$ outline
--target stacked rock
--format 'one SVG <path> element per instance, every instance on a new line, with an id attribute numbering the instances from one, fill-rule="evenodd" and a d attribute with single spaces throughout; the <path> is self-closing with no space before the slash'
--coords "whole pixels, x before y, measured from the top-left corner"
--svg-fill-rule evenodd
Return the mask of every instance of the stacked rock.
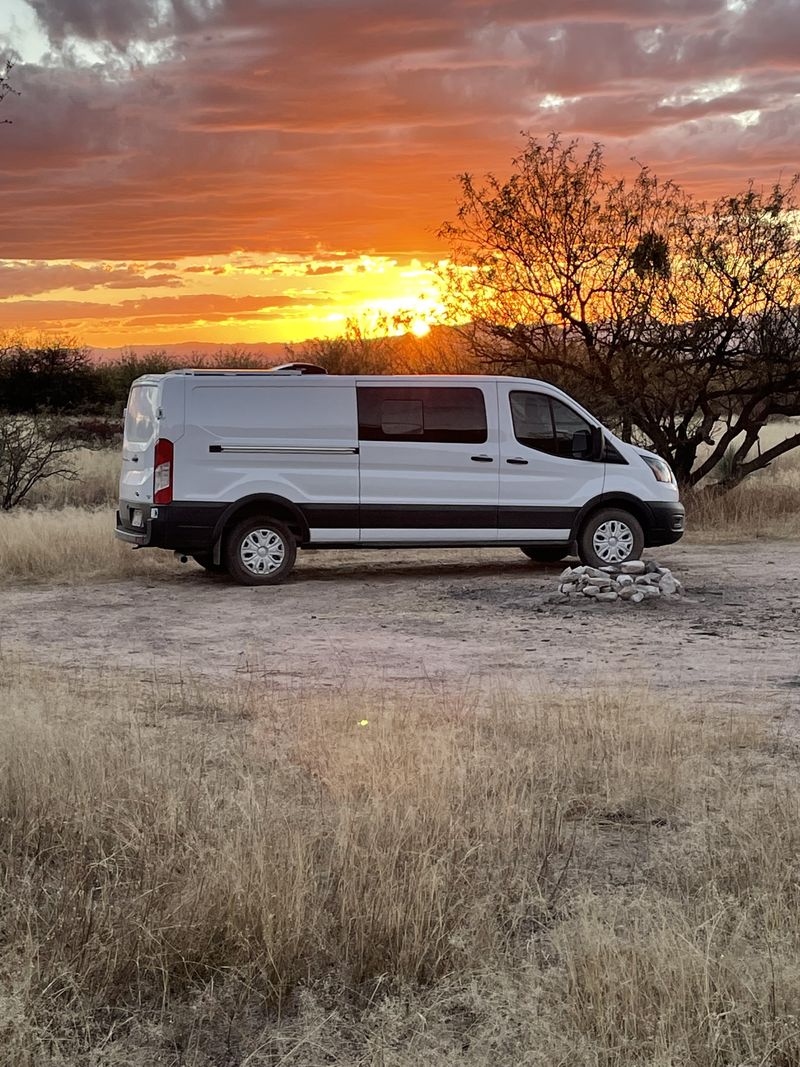
<path id="1" fill-rule="evenodd" d="M 638 560 L 597 568 L 589 566 L 568 567 L 560 576 L 559 593 L 566 595 L 578 595 L 602 602 L 622 600 L 638 603 L 648 598 L 680 596 L 684 591 L 679 580 L 674 577 L 669 569 L 660 566 L 653 561 Z"/>

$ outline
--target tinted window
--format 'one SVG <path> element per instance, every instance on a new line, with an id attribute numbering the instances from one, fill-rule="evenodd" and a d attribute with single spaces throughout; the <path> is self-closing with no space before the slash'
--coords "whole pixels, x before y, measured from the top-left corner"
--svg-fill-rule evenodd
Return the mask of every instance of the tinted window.
<path id="1" fill-rule="evenodd" d="M 409 400 L 386 399 L 382 402 L 380 411 L 381 417 L 381 433 L 385 436 L 424 436 L 424 413 L 422 401 L 417 399 Z"/>
<path id="2" fill-rule="evenodd" d="M 551 455 L 577 459 L 589 459 L 591 454 L 591 424 L 562 401 L 538 393 L 523 391 L 515 391 L 510 394 L 511 413 L 515 436 L 520 443 Z M 576 434 L 582 435 L 577 443 L 575 439 Z"/>
<path id="3" fill-rule="evenodd" d="M 555 440 L 549 398 L 541 394 L 530 392 L 512 392 L 510 396 L 513 424 L 516 438 L 525 445 L 549 453 L 555 454 Z"/>
<path id="4" fill-rule="evenodd" d="M 575 455 L 573 444 L 574 434 L 589 434 L 587 446 L 591 439 L 591 425 L 580 415 L 561 401 L 551 398 L 550 402 L 554 421 L 556 442 L 556 454 L 569 458 L 588 458 L 588 456 Z"/>
<path id="5" fill-rule="evenodd" d="M 481 443 L 487 441 L 487 429 L 484 396 L 480 389 L 468 387 L 382 387 L 365 387 L 358 387 L 359 438 L 366 441 L 415 441 L 449 443 Z"/>

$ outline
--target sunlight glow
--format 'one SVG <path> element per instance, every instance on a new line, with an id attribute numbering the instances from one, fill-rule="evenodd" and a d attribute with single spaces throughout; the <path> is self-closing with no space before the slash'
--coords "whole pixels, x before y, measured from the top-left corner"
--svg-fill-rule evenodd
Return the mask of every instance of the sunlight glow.
<path id="1" fill-rule="evenodd" d="M 566 104 L 576 103 L 580 100 L 580 96 L 565 97 L 555 94 L 546 94 L 539 102 L 539 108 L 545 110 L 557 110 L 561 108 Z"/>
<path id="2" fill-rule="evenodd" d="M 737 76 L 704 83 L 692 88 L 688 92 L 673 94 L 667 97 L 663 97 L 659 102 L 659 107 L 683 107 L 696 102 L 708 103 L 720 98 L 740 91 L 743 85 L 742 78 Z"/>
<path id="3" fill-rule="evenodd" d="M 165 262 L 0 260 L 0 330 L 12 327 L 40 333 L 67 333 L 93 348 L 112 348 L 146 344 L 155 346 L 182 342 L 246 344 L 300 342 L 311 338 L 341 335 L 350 319 L 361 321 L 372 332 L 425 336 L 442 315 L 432 259 L 416 255 L 405 258 L 329 250 L 318 254 L 232 253 Z"/>

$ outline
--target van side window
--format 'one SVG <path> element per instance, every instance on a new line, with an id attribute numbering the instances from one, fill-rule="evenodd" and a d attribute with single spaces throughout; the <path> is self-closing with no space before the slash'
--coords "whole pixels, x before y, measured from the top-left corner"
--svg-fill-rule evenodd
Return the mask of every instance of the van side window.
<path id="1" fill-rule="evenodd" d="M 538 393 L 515 391 L 510 394 L 511 410 L 515 436 L 521 444 L 555 455 L 555 438 L 549 401 L 548 397 Z"/>
<path id="2" fill-rule="evenodd" d="M 382 434 L 389 437 L 396 436 L 417 436 L 422 437 L 424 433 L 424 422 L 423 405 L 421 400 L 409 400 L 387 399 L 381 403 L 381 430 Z"/>
<path id="3" fill-rule="evenodd" d="M 359 439 L 366 441 L 403 441 L 449 443 L 484 443 L 487 439 L 487 425 L 484 396 L 482 390 L 472 387 L 359 386 L 357 390 L 359 423 Z"/>
<path id="4" fill-rule="evenodd" d="M 556 454 L 566 458 L 588 458 L 588 457 L 575 454 L 574 438 L 576 434 L 591 434 L 592 426 L 570 407 L 557 399 L 551 398 L 550 400 L 555 430 L 556 446 Z"/>
<path id="5" fill-rule="evenodd" d="M 551 455 L 573 459 L 590 459 L 592 426 L 580 415 L 562 401 L 538 393 L 526 391 L 514 391 L 509 394 L 515 438 L 523 445 Z"/>

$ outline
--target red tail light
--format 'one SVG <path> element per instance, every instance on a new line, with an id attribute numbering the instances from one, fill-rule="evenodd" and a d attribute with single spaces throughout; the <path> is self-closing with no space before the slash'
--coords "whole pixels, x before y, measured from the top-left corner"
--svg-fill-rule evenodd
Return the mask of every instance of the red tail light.
<path id="1" fill-rule="evenodd" d="M 166 439 L 158 439 L 155 446 L 154 467 L 154 504 L 168 504 L 172 502 L 173 494 L 173 460 L 174 450 L 173 443 Z"/>

